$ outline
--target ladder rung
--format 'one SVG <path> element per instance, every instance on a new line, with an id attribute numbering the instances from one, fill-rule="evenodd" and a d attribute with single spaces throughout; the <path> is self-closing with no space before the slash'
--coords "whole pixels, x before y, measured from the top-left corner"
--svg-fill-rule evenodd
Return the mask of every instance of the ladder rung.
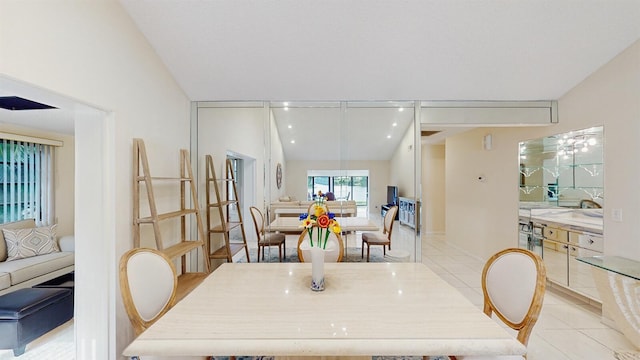
<path id="1" fill-rule="evenodd" d="M 209 231 L 212 233 L 223 233 L 235 228 L 241 225 L 243 223 L 237 222 L 227 222 L 223 225 L 227 226 L 225 227 L 221 224 L 214 227 Z"/>
<path id="2" fill-rule="evenodd" d="M 176 244 L 169 247 L 161 251 L 165 254 L 170 258 L 175 258 L 183 255 L 188 253 L 193 250 L 203 246 L 203 241 L 190 241 L 186 240 Z"/>
<path id="3" fill-rule="evenodd" d="M 151 180 L 170 181 L 190 181 L 193 179 L 186 177 L 183 178 L 179 177 L 150 177 Z M 137 175 L 136 180 L 140 181 L 144 181 L 146 177 L 142 176 L 138 176 Z"/>
<path id="4" fill-rule="evenodd" d="M 229 254 L 227 254 L 227 247 L 225 246 L 221 246 L 223 247 L 218 248 L 214 253 L 210 254 L 209 258 L 212 259 L 227 259 Z M 231 251 L 231 256 L 233 256 L 240 251 L 246 247 L 246 244 L 242 243 L 231 243 L 230 242 L 229 247 Z"/>
<path id="5" fill-rule="evenodd" d="M 207 181 L 211 181 L 226 182 L 235 182 L 235 179 L 222 179 L 208 178 Z"/>
<path id="6" fill-rule="evenodd" d="M 209 204 L 209 207 L 219 207 L 236 204 L 239 202 L 236 200 L 228 200 L 226 201 L 219 202 L 217 203 L 213 203 Z"/>
<path id="7" fill-rule="evenodd" d="M 180 210 L 172 212 L 160 214 L 158 214 L 157 219 L 158 220 L 163 220 L 181 216 L 185 216 L 185 215 L 197 213 L 197 209 L 186 209 L 184 210 Z M 136 221 L 139 223 L 153 223 L 154 221 L 153 216 L 149 216 L 147 217 L 140 218 Z"/>

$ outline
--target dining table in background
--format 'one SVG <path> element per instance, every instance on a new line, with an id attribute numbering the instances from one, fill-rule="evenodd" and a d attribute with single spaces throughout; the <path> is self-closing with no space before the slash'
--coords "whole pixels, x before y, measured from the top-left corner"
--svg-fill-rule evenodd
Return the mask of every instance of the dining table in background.
<path id="1" fill-rule="evenodd" d="M 284 217 L 293 217 L 297 219 L 301 213 L 299 208 L 279 208 L 274 210 L 275 218 Z M 352 217 L 357 215 L 357 209 L 348 207 L 339 207 L 335 209 L 331 209 L 331 212 L 335 214 L 340 217 Z"/>
<path id="2" fill-rule="evenodd" d="M 124 355 L 209 356 L 243 355 L 248 356 L 363 356 L 386 355 L 520 355 L 526 352 L 525 346 L 460 293 L 422 263 L 325 263 L 325 290 L 317 292 L 310 289 L 311 263 L 225 263 L 210 274 L 200 285 L 124 349 Z"/>
<path id="3" fill-rule="evenodd" d="M 336 217 L 336 219 L 340 225 L 342 232 L 349 233 L 359 231 L 373 231 L 371 232 L 379 231 L 379 225 L 375 222 L 367 218 L 361 217 Z M 302 233 L 301 222 L 298 217 L 278 217 L 267 226 L 267 231 L 287 233 Z"/>

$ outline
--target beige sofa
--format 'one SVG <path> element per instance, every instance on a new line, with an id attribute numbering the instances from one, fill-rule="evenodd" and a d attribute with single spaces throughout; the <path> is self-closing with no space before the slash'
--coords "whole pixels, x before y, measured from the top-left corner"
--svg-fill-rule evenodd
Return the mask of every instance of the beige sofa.
<path id="1" fill-rule="evenodd" d="M 74 240 L 73 236 L 64 236 L 57 239 L 61 251 L 57 252 L 20 259 L 10 261 L 6 261 L 7 253 L 6 244 L 2 229 L 11 229 L 34 228 L 36 222 L 32 219 L 28 219 L 10 223 L 0 224 L 0 295 L 14 291 L 23 288 L 30 287 L 74 271 Z"/>
<path id="2" fill-rule="evenodd" d="M 274 220 L 276 217 L 287 216 L 293 216 L 297 217 L 301 214 L 307 212 L 310 205 L 315 202 L 311 201 L 301 201 L 294 200 L 290 201 L 279 201 L 270 203 L 269 216 L 270 222 Z M 335 201 L 327 201 L 325 202 L 330 212 L 334 213 L 338 216 L 357 216 L 357 206 L 355 200 L 337 200 Z"/>

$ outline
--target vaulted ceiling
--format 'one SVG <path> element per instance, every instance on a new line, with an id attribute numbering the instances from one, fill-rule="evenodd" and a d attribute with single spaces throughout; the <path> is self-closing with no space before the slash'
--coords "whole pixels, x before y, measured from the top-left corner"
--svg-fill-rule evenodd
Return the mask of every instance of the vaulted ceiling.
<path id="1" fill-rule="evenodd" d="M 272 0 L 120 0 L 121 4 L 150 43 L 189 98 L 194 101 L 241 100 L 311 101 L 344 100 L 552 100 L 560 97 L 630 45 L 640 37 L 640 0 L 527 0 L 509 1 L 487 0 L 356 0 L 338 1 Z M 22 89 L 10 80 L 0 78 L 0 96 L 23 96 L 47 103 L 47 95 L 40 90 Z M 48 115 L 41 109 L 37 118 L 0 109 L 0 122 L 21 123 L 32 121 L 36 127 L 53 122 L 40 120 Z M 54 124 L 72 134 L 73 125 L 58 116 Z"/>
<path id="2" fill-rule="evenodd" d="M 275 0 L 162 0 L 158 1 L 119 0 L 164 62 L 191 100 L 556 100 L 640 37 L 640 0 L 525 0 L 509 1 L 487 0 L 359 0 L 337 1 Z"/>

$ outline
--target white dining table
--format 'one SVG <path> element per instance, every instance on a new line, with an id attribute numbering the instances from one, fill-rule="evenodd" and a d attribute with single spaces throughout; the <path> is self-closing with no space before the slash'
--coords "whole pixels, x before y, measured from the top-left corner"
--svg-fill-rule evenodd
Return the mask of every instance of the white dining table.
<path id="1" fill-rule="evenodd" d="M 367 218 L 361 217 L 336 217 L 337 222 L 338 221 L 343 232 L 368 231 L 374 232 L 379 230 L 379 225 L 375 222 Z M 301 222 L 298 217 L 278 217 L 271 222 L 266 230 L 274 232 L 293 233 L 302 233 Z"/>
<path id="2" fill-rule="evenodd" d="M 252 356 L 339 356 L 476 354 L 481 355 L 522 355 L 527 350 L 521 343 L 425 265 L 420 263 L 325 263 L 325 291 L 315 292 L 310 289 L 311 263 L 227 263 L 220 266 L 186 297 L 124 349 L 124 355 L 207 356 L 241 355 Z"/>

